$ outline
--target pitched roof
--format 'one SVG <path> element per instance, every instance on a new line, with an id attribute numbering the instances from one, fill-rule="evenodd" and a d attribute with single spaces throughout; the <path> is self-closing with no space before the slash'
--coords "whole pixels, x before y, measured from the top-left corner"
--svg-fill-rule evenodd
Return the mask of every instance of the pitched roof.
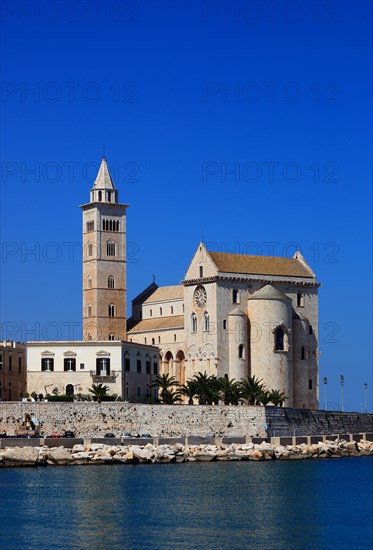
<path id="1" fill-rule="evenodd" d="M 313 273 L 296 258 L 289 258 L 270 256 L 258 256 L 238 254 L 213 252 L 208 252 L 211 258 L 217 267 L 219 272 L 228 273 L 236 273 L 262 275 L 272 275 L 296 277 L 304 277 L 313 278 Z"/>
<path id="2" fill-rule="evenodd" d="M 267 284 L 252 295 L 247 299 L 252 300 L 278 300 L 282 301 L 287 300 L 292 300 L 289 297 L 270 284 Z"/>
<path id="3" fill-rule="evenodd" d="M 229 316 L 246 316 L 244 312 L 238 307 L 235 307 L 231 312 L 230 310 Z"/>
<path id="4" fill-rule="evenodd" d="M 132 300 L 132 304 L 134 305 L 138 304 L 142 304 L 151 294 L 155 292 L 155 291 L 158 287 L 158 286 L 154 281 Z"/>
<path id="5" fill-rule="evenodd" d="M 99 189 L 115 189 L 109 170 L 105 157 L 103 157 L 101 163 L 96 179 L 94 183 L 94 188 Z"/>
<path id="6" fill-rule="evenodd" d="M 178 316 L 171 316 L 155 318 L 145 319 L 141 321 L 130 329 L 127 333 L 131 333 L 147 331 L 153 331 L 165 329 L 184 328 L 184 315 Z"/>
<path id="7" fill-rule="evenodd" d="M 180 285 L 176 285 L 174 286 L 169 286 L 159 287 L 146 299 L 144 303 L 148 303 L 165 301 L 183 299 L 184 295 L 184 287 Z"/>

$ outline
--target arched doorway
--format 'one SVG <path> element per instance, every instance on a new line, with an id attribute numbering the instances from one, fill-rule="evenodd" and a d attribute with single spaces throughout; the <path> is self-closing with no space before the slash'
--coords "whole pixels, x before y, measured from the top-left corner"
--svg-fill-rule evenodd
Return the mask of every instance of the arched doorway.
<path id="1" fill-rule="evenodd" d="M 72 384 L 68 384 L 66 387 L 66 395 L 74 395 L 74 386 Z"/>

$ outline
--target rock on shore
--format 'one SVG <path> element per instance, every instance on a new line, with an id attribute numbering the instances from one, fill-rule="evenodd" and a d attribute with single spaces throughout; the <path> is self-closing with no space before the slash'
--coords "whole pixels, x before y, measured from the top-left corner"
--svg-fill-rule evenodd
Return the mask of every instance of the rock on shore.
<path id="1" fill-rule="evenodd" d="M 258 444 L 249 443 L 245 444 L 197 445 L 183 445 L 179 443 L 172 445 L 158 445 L 148 444 L 144 446 L 134 445 L 112 445 L 98 444 L 76 445 L 71 449 L 60 447 L 50 448 L 46 446 L 38 447 L 17 447 L 0 450 L 0 467 L 53 465 L 116 464 L 114 463 L 133 464 L 185 462 L 230 461 L 296 460 L 324 458 L 338 458 L 352 456 L 373 456 L 373 442 L 362 440 L 358 442 L 348 442 L 344 440 L 336 440 L 309 445 L 304 443 L 294 446 L 275 446 L 265 442 Z"/>

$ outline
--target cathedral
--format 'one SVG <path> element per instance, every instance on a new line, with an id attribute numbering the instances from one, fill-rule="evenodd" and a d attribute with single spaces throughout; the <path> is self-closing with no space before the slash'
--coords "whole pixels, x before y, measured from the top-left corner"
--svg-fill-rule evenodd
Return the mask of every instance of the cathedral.
<path id="1" fill-rule="evenodd" d="M 159 346 L 161 358 L 161 372 L 170 374 L 183 383 L 197 372 L 206 372 L 210 375 L 225 376 L 239 380 L 251 375 L 263 380 L 267 387 L 283 391 L 287 397 L 286 407 L 318 409 L 318 284 L 314 273 L 299 251 L 291 258 L 256 256 L 210 252 L 200 243 L 180 285 L 160 287 L 153 283 L 132 301 L 132 316 L 128 322 L 128 336 L 131 341 Z"/>
<path id="2" fill-rule="evenodd" d="M 90 195 L 90 202 L 81 206 L 83 218 L 83 340 L 79 342 L 28 342 L 28 390 L 32 392 L 34 383 L 40 388 L 46 385 L 46 374 L 57 373 L 56 383 L 74 393 L 76 387 L 85 392 L 93 381 L 112 381 L 114 389 L 125 398 L 144 398 L 151 393 L 151 382 L 158 373 L 169 373 L 183 384 L 197 372 L 239 379 L 254 375 L 265 383 L 268 388 L 284 392 L 287 397 L 286 407 L 318 409 L 318 284 L 314 273 L 299 251 L 291 258 L 211 252 L 200 242 L 183 279 L 178 285 L 160 287 L 154 281 L 132 301 L 132 316 L 128 318 L 126 308 L 126 205 L 118 202 L 118 191 L 114 185 L 104 156 Z M 74 363 L 74 371 L 66 367 Z"/>

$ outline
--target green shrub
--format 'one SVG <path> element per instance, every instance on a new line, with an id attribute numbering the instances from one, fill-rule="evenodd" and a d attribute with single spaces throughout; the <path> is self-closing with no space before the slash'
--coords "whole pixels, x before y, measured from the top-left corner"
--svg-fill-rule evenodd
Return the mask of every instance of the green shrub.
<path id="1" fill-rule="evenodd" d="M 103 395 L 105 396 L 101 396 L 100 398 L 102 402 L 107 401 L 115 401 L 117 397 L 116 395 Z M 96 397 L 94 397 L 94 400 L 96 400 Z"/>
<path id="2" fill-rule="evenodd" d="M 85 394 L 79 393 L 75 395 L 75 398 L 79 401 L 91 401 L 92 399 L 91 395 L 89 394 Z"/>
<path id="3" fill-rule="evenodd" d="M 73 402 L 74 398 L 74 396 L 72 395 L 49 395 L 48 394 L 47 399 L 49 402 Z"/>

